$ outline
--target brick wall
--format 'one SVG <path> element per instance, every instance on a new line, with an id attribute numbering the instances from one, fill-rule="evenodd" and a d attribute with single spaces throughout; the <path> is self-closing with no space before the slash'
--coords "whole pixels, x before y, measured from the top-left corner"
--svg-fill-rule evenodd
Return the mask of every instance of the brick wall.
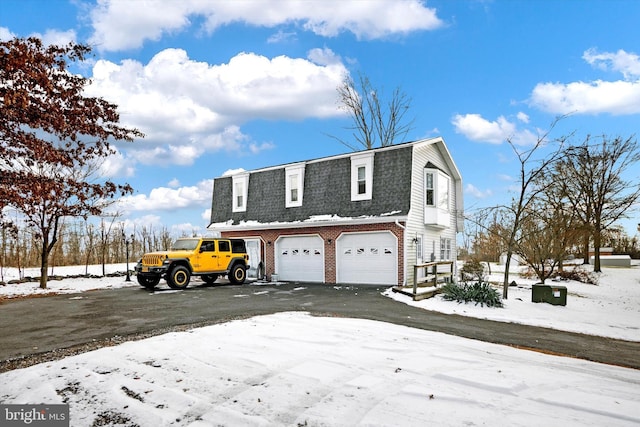
<path id="1" fill-rule="evenodd" d="M 312 227 L 285 229 L 252 230 L 244 231 L 240 230 L 221 233 L 223 237 L 230 238 L 260 238 L 262 242 L 262 258 L 265 264 L 267 277 L 273 274 L 275 269 L 275 241 L 282 236 L 309 235 L 318 235 L 323 239 L 325 246 L 324 254 L 325 270 L 325 283 L 333 285 L 336 281 L 336 253 L 334 249 L 337 239 L 342 233 L 349 232 L 384 231 L 390 231 L 397 237 L 398 243 L 397 261 L 398 279 L 398 284 L 402 284 L 404 280 L 404 229 L 393 222 L 388 223 L 382 223 L 334 226 Z"/>

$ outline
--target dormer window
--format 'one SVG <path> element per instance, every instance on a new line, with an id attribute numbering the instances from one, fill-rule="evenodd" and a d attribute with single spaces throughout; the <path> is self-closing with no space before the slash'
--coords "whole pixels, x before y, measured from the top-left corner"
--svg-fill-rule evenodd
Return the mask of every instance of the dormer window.
<path id="1" fill-rule="evenodd" d="M 366 194 L 366 188 L 367 190 L 366 181 L 366 167 L 364 166 L 359 166 L 357 169 L 357 194 L 360 195 Z"/>
<path id="2" fill-rule="evenodd" d="M 232 193 L 233 201 L 232 212 L 246 212 L 247 197 L 248 193 L 248 188 L 249 174 L 248 173 L 244 174 L 238 174 L 232 176 Z"/>
<path id="3" fill-rule="evenodd" d="M 373 176 L 373 168 L 374 152 L 367 152 L 361 154 L 355 155 L 351 157 L 351 201 L 371 200 L 372 196 Z"/>
<path id="4" fill-rule="evenodd" d="M 304 175 L 305 169 L 305 164 L 298 164 L 296 165 L 288 166 L 285 170 L 285 190 L 286 194 L 285 201 L 285 207 L 289 208 L 302 206 L 303 198 Z"/>

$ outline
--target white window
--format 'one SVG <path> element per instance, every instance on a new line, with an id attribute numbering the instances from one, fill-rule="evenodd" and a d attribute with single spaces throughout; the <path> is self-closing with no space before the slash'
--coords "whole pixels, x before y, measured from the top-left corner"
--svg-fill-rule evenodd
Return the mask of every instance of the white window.
<path id="1" fill-rule="evenodd" d="M 449 184 L 450 180 L 448 176 L 439 170 L 429 169 L 425 169 L 424 182 L 425 194 L 424 198 L 425 206 L 434 207 L 434 206 L 444 210 L 449 211 Z"/>
<path id="2" fill-rule="evenodd" d="M 447 238 L 441 238 L 440 241 L 440 260 L 451 260 L 451 255 L 452 248 L 451 243 L 452 243 L 451 239 Z"/>
<path id="3" fill-rule="evenodd" d="M 425 224 L 441 228 L 450 227 L 451 216 L 450 211 L 450 177 L 442 171 L 430 164 L 424 169 L 424 204 Z"/>
<path id="4" fill-rule="evenodd" d="M 367 187 L 366 184 L 366 167 L 364 166 L 358 166 L 357 171 L 357 194 L 360 195 L 366 194 Z"/>
<path id="5" fill-rule="evenodd" d="M 438 208 L 444 210 L 449 211 L 449 177 L 441 173 L 440 173 L 438 177 L 438 205 L 437 203 Z"/>
<path id="6" fill-rule="evenodd" d="M 302 206 L 303 198 L 303 189 L 305 165 L 303 164 L 298 164 L 296 165 L 288 166 L 285 170 L 285 190 L 286 194 L 285 201 L 285 208 Z"/>
<path id="7" fill-rule="evenodd" d="M 425 206 L 435 206 L 435 200 L 434 195 L 435 191 L 434 186 L 434 174 L 431 172 L 425 172 Z"/>
<path id="8" fill-rule="evenodd" d="M 372 199 L 374 152 L 366 152 L 351 157 L 351 201 L 370 200 Z"/>
<path id="9" fill-rule="evenodd" d="M 244 212 L 246 211 L 248 188 L 249 174 L 239 174 L 232 176 L 232 195 L 233 199 L 232 212 Z"/>

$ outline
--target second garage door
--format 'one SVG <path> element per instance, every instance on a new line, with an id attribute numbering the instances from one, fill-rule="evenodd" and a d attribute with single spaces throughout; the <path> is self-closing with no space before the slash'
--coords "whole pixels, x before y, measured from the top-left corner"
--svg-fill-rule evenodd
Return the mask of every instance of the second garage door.
<path id="1" fill-rule="evenodd" d="M 287 236 L 279 238 L 276 242 L 276 272 L 281 280 L 288 281 L 317 282 L 324 282 L 324 241 L 318 236 Z"/>
<path id="2" fill-rule="evenodd" d="M 390 232 L 370 232 L 366 233 L 343 233 L 337 240 L 336 249 L 337 283 L 353 283 L 394 285 L 398 284 L 397 262 L 398 258 L 397 249 L 397 238 Z"/>

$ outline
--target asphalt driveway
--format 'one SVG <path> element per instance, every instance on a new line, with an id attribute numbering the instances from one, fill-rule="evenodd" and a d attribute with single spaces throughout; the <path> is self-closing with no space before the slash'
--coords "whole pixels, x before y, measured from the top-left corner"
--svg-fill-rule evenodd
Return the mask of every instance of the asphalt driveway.
<path id="1" fill-rule="evenodd" d="M 11 300 L 0 303 L 0 372 L 44 360 L 63 357 L 73 351 L 77 352 L 174 330 L 225 322 L 230 320 L 286 311 L 305 311 L 317 315 L 361 318 L 386 322 L 474 339 L 633 368 L 640 369 L 640 343 L 560 331 L 537 327 L 491 321 L 429 311 L 407 305 L 381 295 L 386 288 L 369 286 L 335 286 L 315 284 L 279 284 L 233 286 L 229 285 L 205 286 L 195 282 L 185 291 L 174 291 L 162 286 L 152 292 L 140 287 L 91 291 L 80 294 Z"/>

